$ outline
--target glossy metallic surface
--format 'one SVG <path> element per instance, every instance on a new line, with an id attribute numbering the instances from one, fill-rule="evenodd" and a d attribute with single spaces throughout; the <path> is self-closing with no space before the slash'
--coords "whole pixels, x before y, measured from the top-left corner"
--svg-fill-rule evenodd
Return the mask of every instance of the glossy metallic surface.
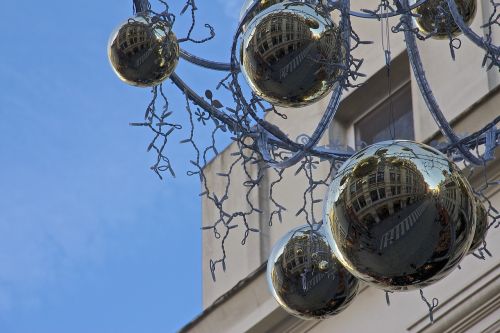
<path id="1" fill-rule="evenodd" d="M 484 240 L 486 236 L 488 225 L 488 216 L 487 211 L 484 205 L 478 200 L 476 200 L 476 216 L 477 214 L 476 225 L 473 240 L 468 253 L 471 253 L 478 249 L 482 245 Z"/>
<path id="2" fill-rule="evenodd" d="M 292 230 L 276 243 L 268 260 L 267 273 L 267 279 L 271 292 L 279 304 L 288 312 L 303 319 L 319 319 L 334 315 L 346 308 L 354 298 L 358 289 L 358 280 L 351 275 L 338 261 L 334 256 L 330 244 L 322 231 L 312 231 L 309 225 L 305 225 Z"/>
<path id="3" fill-rule="evenodd" d="M 427 0 L 426 2 L 413 10 L 414 13 L 422 16 L 420 17 L 415 17 L 415 22 L 421 33 L 425 34 L 436 33 L 432 37 L 436 39 L 444 39 L 448 38 L 448 30 L 454 38 L 462 33 L 461 32 L 458 26 L 454 21 L 447 4 L 445 0 Z M 459 12 L 467 25 L 471 24 L 475 16 L 477 9 L 477 0 L 455 0 Z M 444 12 L 444 15 L 440 15 L 439 7 L 443 8 Z"/>
<path id="4" fill-rule="evenodd" d="M 330 186 L 325 206 L 324 219 L 327 223 L 327 235 L 335 241 L 334 251 L 338 259 L 355 276 L 378 288 L 397 291 L 421 288 L 440 280 L 453 270 L 467 252 L 472 241 L 476 220 L 476 203 L 470 186 L 455 164 L 451 162 L 440 152 L 426 145 L 406 140 L 396 140 L 377 143 L 357 152 L 340 168 Z"/>
<path id="5" fill-rule="evenodd" d="M 252 89 L 256 94 L 274 105 L 286 107 L 298 107 L 310 104 L 320 99 L 330 92 L 341 72 L 339 66 L 342 62 L 341 40 L 339 26 L 332 21 L 329 15 L 316 12 L 314 5 L 291 1 L 285 1 L 273 5 L 261 11 L 246 25 L 241 46 L 241 62 L 244 76 Z"/>
<path id="6" fill-rule="evenodd" d="M 253 19 L 258 13 L 271 6 L 275 4 L 283 2 L 288 0 L 246 0 L 240 12 L 240 22 L 244 19 L 249 20 Z M 252 7 L 255 3 L 255 6 L 251 12 L 249 11 Z"/>
<path id="7" fill-rule="evenodd" d="M 108 56 L 111 64 L 116 73 L 121 80 L 127 83 L 135 86 L 146 87 L 157 85 L 164 81 L 175 69 L 178 62 L 179 54 L 179 48 L 176 37 L 167 24 L 163 22 L 152 23 L 150 17 L 139 15 L 119 26 L 111 36 L 108 47 Z"/>

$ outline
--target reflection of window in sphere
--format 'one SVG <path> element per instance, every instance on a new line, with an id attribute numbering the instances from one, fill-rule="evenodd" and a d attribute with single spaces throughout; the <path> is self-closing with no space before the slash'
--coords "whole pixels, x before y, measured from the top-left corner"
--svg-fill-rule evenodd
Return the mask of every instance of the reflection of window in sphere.
<path id="1" fill-rule="evenodd" d="M 176 37 L 167 24 L 160 21 L 152 24 L 150 17 L 139 15 L 134 18 L 129 20 L 120 26 L 111 36 L 108 48 L 108 56 L 113 68 L 120 79 L 129 84 L 136 86 L 147 87 L 159 84 L 171 75 L 177 65 L 179 54 L 179 49 Z"/>
<path id="2" fill-rule="evenodd" d="M 420 143 L 402 140 L 379 142 L 354 154 L 339 170 L 329 189 L 325 207 L 325 219 L 328 223 L 328 233 L 338 246 L 333 249 L 346 268 L 355 276 L 377 287 L 388 290 L 406 290 L 424 287 L 443 278 L 455 268 L 466 253 L 472 241 L 476 220 L 476 206 L 470 186 L 457 167 L 438 151 Z"/>
<path id="3" fill-rule="evenodd" d="M 292 230 L 276 243 L 268 260 L 267 273 L 268 284 L 273 295 L 280 305 L 288 312 L 303 319 L 321 319 L 338 313 L 348 306 L 353 299 L 357 292 L 358 284 L 357 280 L 342 267 L 333 255 L 330 244 L 322 231 L 314 231 L 307 225 Z"/>
<path id="4" fill-rule="evenodd" d="M 449 8 L 445 0 L 427 0 L 427 1 L 413 10 L 413 13 L 421 16 L 419 17 L 415 17 L 415 23 L 422 34 L 435 34 L 431 37 L 438 39 L 447 39 L 450 32 L 452 38 L 461 34 L 461 30 L 454 21 Z M 455 0 L 458 11 L 467 25 L 471 24 L 475 16 L 477 8 L 477 0 Z M 442 7 L 442 11 L 438 10 Z"/>
<path id="5" fill-rule="evenodd" d="M 325 96 L 333 87 L 340 74 L 340 67 L 342 60 L 340 29 L 329 16 L 317 13 L 312 5 L 299 2 L 284 1 L 273 5 L 257 13 L 255 17 L 245 26 L 241 50 L 241 62 L 244 76 L 255 93 L 272 104 L 287 107 L 297 107 L 311 104 Z"/>

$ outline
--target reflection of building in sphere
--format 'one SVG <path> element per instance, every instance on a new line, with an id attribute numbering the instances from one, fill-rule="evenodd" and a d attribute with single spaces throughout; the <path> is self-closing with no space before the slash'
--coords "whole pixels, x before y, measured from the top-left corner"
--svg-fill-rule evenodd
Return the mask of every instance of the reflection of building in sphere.
<path id="1" fill-rule="evenodd" d="M 425 286 L 445 276 L 454 268 L 465 254 L 472 240 L 472 229 L 475 222 L 471 188 L 457 167 L 447 160 L 446 156 L 427 146 L 409 141 L 394 140 L 378 143 L 368 147 L 354 155 L 344 164 L 331 184 L 325 210 L 332 236 L 337 246 L 333 249 L 340 252 L 337 256 L 345 261 L 345 265 L 353 274 L 366 281 L 388 290 L 403 290 Z"/>
<path id="2" fill-rule="evenodd" d="M 149 49 L 152 45 L 151 46 L 152 35 L 150 30 L 146 24 L 132 21 L 120 29 L 117 37 L 116 42 L 118 45 L 119 49 L 129 57 L 137 57 L 137 55 L 141 55 L 144 51 Z"/>
<path id="3" fill-rule="evenodd" d="M 268 282 L 274 296 L 286 310 L 305 319 L 316 318 L 321 318 L 338 313 L 350 303 L 356 294 L 358 285 L 357 280 L 342 267 L 333 255 L 330 245 L 321 230 L 315 231 L 311 230 L 310 226 L 306 225 L 295 229 L 286 234 L 275 246 L 269 258 L 268 265 Z"/>
<path id="4" fill-rule="evenodd" d="M 362 222 L 363 225 L 369 225 L 377 223 L 398 212 L 404 208 L 422 199 L 427 192 L 428 188 L 420 171 L 414 163 L 408 160 L 393 159 L 392 161 L 381 161 L 376 165 L 375 169 L 361 177 L 351 177 L 347 183 L 346 200 L 342 202 L 345 205 L 344 210 L 353 218 Z M 348 237 L 356 237 L 367 230 L 353 230 Z M 339 225 L 345 237 L 349 233 L 348 226 Z"/>
<path id="5" fill-rule="evenodd" d="M 256 37 L 251 39 L 251 49 L 255 50 L 253 57 L 244 57 L 244 64 L 253 70 L 257 75 L 257 79 L 265 79 L 264 64 L 269 66 L 275 64 L 288 55 L 293 55 L 289 62 L 283 65 L 280 71 L 280 79 L 285 77 L 304 61 L 309 51 L 305 46 L 311 43 L 312 32 L 304 23 L 303 18 L 291 13 L 282 13 L 281 15 L 267 16 L 260 22 L 255 31 Z M 297 50 L 301 50 L 299 54 L 295 54 Z"/>
<path id="6" fill-rule="evenodd" d="M 487 233 L 488 227 L 488 213 L 485 207 L 482 202 L 478 199 L 476 199 L 476 226 L 473 240 L 468 252 L 471 253 L 478 249 L 479 249 L 485 238 Z"/>
<path id="7" fill-rule="evenodd" d="M 438 197 L 440 208 L 446 212 L 446 216 L 448 220 L 452 220 L 463 221 L 465 216 L 469 216 L 473 208 L 472 203 L 467 195 L 467 192 L 463 190 L 464 185 L 460 179 L 456 177 L 450 176 L 443 183 L 439 188 L 444 189 L 439 191 Z"/>
<path id="8" fill-rule="evenodd" d="M 340 30 L 327 15 L 323 16 L 310 5 L 298 2 L 283 2 L 275 5 L 257 15 L 248 25 L 243 35 L 243 41 L 241 49 L 241 61 L 244 75 L 254 92 L 272 104 L 287 107 L 296 107 L 305 105 L 315 102 L 331 90 L 340 73 L 340 64 L 342 56 L 340 38 Z"/>
<path id="9" fill-rule="evenodd" d="M 179 50 L 177 40 L 170 28 L 165 22 L 161 21 L 152 24 L 149 17 L 140 15 L 122 24 L 117 31 L 112 35 L 109 46 L 108 53 L 110 61 L 115 71 L 124 82 L 137 86 L 153 86 L 159 84 L 169 76 L 174 70 L 177 64 L 179 55 Z"/>
<path id="10" fill-rule="evenodd" d="M 299 236 L 293 237 L 288 243 L 284 250 L 282 264 L 284 269 L 290 274 L 300 274 L 308 271 L 312 271 L 317 264 L 321 261 L 329 261 L 330 259 L 331 251 L 329 246 L 324 239 L 313 234 L 308 234 L 306 233 Z"/>

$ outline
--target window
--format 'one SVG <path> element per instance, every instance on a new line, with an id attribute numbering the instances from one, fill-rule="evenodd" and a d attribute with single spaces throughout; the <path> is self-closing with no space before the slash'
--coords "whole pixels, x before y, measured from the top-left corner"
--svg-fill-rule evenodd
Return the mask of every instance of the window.
<path id="1" fill-rule="evenodd" d="M 377 142 L 391 139 L 393 137 L 400 139 L 414 139 L 414 130 L 412 109 L 411 86 L 407 84 L 392 94 L 392 98 L 383 100 L 380 104 L 375 107 L 365 116 L 354 125 L 355 131 L 356 146 L 361 146 L 363 143 L 369 145 Z"/>
<path id="2" fill-rule="evenodd" d="M 376 182 L 376 174 L 374 173 L 372 174 L 370 174 L 369 177 L 369 184 L 372 185 L 370 184 L 375 184 Z"/>
<path id="3" fill-rule="evenodd" d="M 378 171 L 377 176 L 377 182 L 384 182 L 384 171 Z"/>
<path id="4" fill-rule="evenodd" d="M 361 209 L 360 208 L 358 201 L 355 200 L 353 203 L 354 210 L 357 212 Z"/>
<path id="5" fill-rule="evenodd" d="M 377 201 L 379 198 L 378 199 L 378 194 L 377 190 L 374 190 L 370 192 L 370 196 L 372 201 L 373 202 Z"/>
<path id="6" fill-rule="evenodd" d="M 366 202 L 364 197 L 363 195 L 359 197 L 358 200 L 360 207 L 362 208 L 366 206 Z"/>
<path id="7" fill-rule="evenodd" d="M 385 188 L 380 188 L 379 191 L 379 195 L 380 199 L 384 199 L 386 197 L 385 192 Z"/>

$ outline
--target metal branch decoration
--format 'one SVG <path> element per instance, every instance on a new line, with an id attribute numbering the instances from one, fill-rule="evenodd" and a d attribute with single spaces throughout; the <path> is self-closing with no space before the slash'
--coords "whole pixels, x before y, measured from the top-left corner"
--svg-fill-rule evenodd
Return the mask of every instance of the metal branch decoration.
<path id="1" fill-rule="evenodd" d="M 277 221 L 282 222 L 284 212 L 290 210 L 302 217 L 306 226 L 288 235 L 269 260 L 268 272 L 280 272 L 282 281 L 275 281 L 274 273 L 269 277 L 271 285 L 288 289 L 299 275 L 303 291 L 293 297 L 297 304 L 285 304 L 293 314 L 311 313 L 304 306 L 318 303 L 308 292 L 307 280 L 321 274 L 351 281 L 354 276 L 388 292 L 423 287 L 445 276 L 469 250 L 481 260 L 490 255 L 483 237 L 487 230 L 500 227 L 500 215 L 485 193 L 500 182 L 487 174 L 487 164 L 492 160 L 499 143 L 498 117 L 473 134 L 460 138 L 443 114 L 425 74 L 417 43 L 433 37 L 448 40 L 453 60 L 461 45 L 460 34 L 484 51 L 483 68 L 495 71 L 500 70 L 500 47 L 493 44 L 493 30 L 500 26 L 500 3 L 490 0 L 491 14 L 483 26 L 484 38 L 469 27 L 477 7 L 477 0 L 380 0 L 375 9 L 351 10 L 350 0 L 248 0 L 233 38 L 229 63 L 211 61 L 189 53 L 178 46 L 184 43 L 206 43 L 215 36 L 215 28 L 205 23 L 206 37 L 197 40 L 192 34 L 197 28 L 195 0 L 187 0 L 179 15 L 189 15 L 189 29 L 184 37 L 178 38 L 175 33 L 176 15 L 170 11 L 167 1 L 157 0 L 162 11 L 154 11 L 148 0 L 133 0 L 135 17 L 129 19 L 113 33 L 109 47 L 109 57 L 116 74 L 128 84 L 152 88 L 152 96 L 143 121 L 130 124 L 149 128 L 154 136 L 147 150 L 154 151 L 158 159 L 151 168 L 161 179 L 165 173 L 176 176 L 167 150 L 175 131 L 186 135 L 180 143 L 191 147 L 194 155 L 188 175 L 199 177 L 203 189 L 201 194 L 218 212 L 215 221 L 203 228 L 221 242 L 221 257 L 211 259 L 209 265 L 214 281 L 218 267 L 226 271 L 226 239 L 238 226 L 243 227 L 241 244 L 260 229 L 249 222 L 249 217 L 265 213 L 252 198 L 254 192 L 265 191 L 269 200 L 267 209 L 269 227 Z M 362 45 L 372 44 L 352 29 L 351 17 L 381 21 L 387 74 L 391 73 L 390 33 L 403 33 L 412 70 L 427 108 L 447 142 L 431 146 L 394 139 L 358 150 L 337 146 L 319 146 L 319 142 L 335 117 L 344 91 L 359 86 L 358 79 L 363 76 L 363 60 L 353 56 L 352 51 Z M 402 262 L 405 272 L 389 272 L 382 260 L 378 267 L 364 267 L 359 253 L 387 258 L 397 239 L 423 226 L 420 217 L 433 215 L 436 243 L 431 258 L 424 257 L 420 262 Z M 277 126 L 267 121 L 265 115 L 270 112 L 285 120 L 288 116 L 275 106 L 298 107 L 312 104 L 331 92 L 330 100 L 314 131 L 293 140 Z M 228 73 L 213 89 L 198 94 L 174 72 L 179 58 L 205 69 Z M 234 142 L 229 167 L 216 174 L 222 192 L 212 188 L 204 167 L 211 156 L 218 155 L 216 139 L 220 134 L 229 135 Z M 290 168 L 306 182 L 300 207 L 285 207 L 275 190 L 286 177 L 285 170 Z M 185 95 L 188 129 L 173 121 L 163 83 L 167 78 Z M 245 189 L 244 209 L 230 205 L 230 191 L 235 185 Z M 210 128 L 210 141 L 204 147 L 194 138 L 201 127 Z M 339 288 L 329 284 L 321 286 L 332 300 L 339 300 Z M 467 179 L 478 173 L 484 180 L 480 187 L 471 189 Z M 313 317 L 322 318 L 337 312 L 315 307 Z M 376 205 L 377 200 L 388 197 L 394 198 L 391 207 Z M 460 211 L 446 203 L 458 195 L 461 199 Z M 326 203 L 317 194 L 330 186 L 329 196 Z M 328 165 L 328 172 L 318 176 L 315 169 L 322 164 Z M 390 221 L 394 226 L 379 232 L 375 226 Z M 330 251 L 338 256 L 339 262 L 329 262 L 327 258 Z M 353 284 L 351 289 L 341 291 L 353 297 L 358 284 Z M 469 176 L 464 178 L 454 162 L 460 163 Z M 314 214 L 325 203 L 325 216 L 318 217 Z M 429 303 L 421 293 L 432 314 L 437 302 Z M 399 22 L 391 28 L 388 20 L 399 16 Z M 292 265 L 299 256 L 305 264 L 300 267 Z M 460 236 L 460 240 L 449 237 L 450 230 Z M 276 290 L 275 297 L 285 297 L 282 290 Z M 361 214 L 369 208 L 376 213 Z M 368 187 L 376 189 L 361 195 Z M 413 207 L 406 219 L 403 213 Z M 247 84 L 240 84 L 243 76 Z"/>

